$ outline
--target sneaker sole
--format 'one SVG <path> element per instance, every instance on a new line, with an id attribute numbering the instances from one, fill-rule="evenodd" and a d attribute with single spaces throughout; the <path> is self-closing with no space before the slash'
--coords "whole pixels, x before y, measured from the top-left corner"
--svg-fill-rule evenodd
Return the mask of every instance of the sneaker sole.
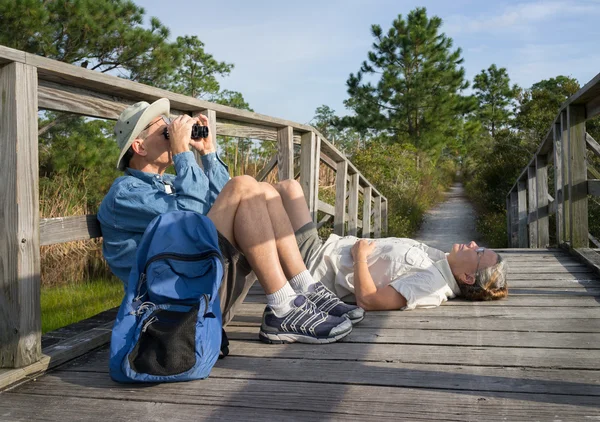
<path id="1" fill-rule="evenodd" d="M 261 330 L 259 333 L 259 338 L 262 342 L 270 344 L 285 344 L 299 342 L 297 343 L 318 344 L 324 344 L 333 343 L 347 336 L 352 330 L 350 329 L 347 331 L 332 337 L 318 338 L 300 334 L 288 333 L 266 333 Z"/>
<path id="2" fill-rule="evenodd" d="M 365 315 L 363 314 L 362 316 L 358 318 L 352 319 L 348 317 L 348 318 L 351 322 L 353 326 L 354 325 L 360 322 L 364 319 Z"/>

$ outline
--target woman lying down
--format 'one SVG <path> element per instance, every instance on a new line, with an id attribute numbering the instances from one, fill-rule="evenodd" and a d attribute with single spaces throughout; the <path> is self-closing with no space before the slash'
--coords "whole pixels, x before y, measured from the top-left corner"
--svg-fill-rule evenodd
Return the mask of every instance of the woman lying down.
<path id="1" fill-rule="evenodd" d="M 454 244 L 450 253 L 445 253 L 411 239 L 399 238 L 359 239 L 352 236 L 342 237 L 332 234 L 326 241 L 318 246 L 313 244 L 307 265 L 315 280 L 319 280 L 344 301 L 356 302 L 363 310 L 411 310 L 417 308 L 433 308 L 457 296 L 470 300 L 492 300 L 504 298 L 508 293 L 506 278 L 507 266 L 503 258 L 492 250 L 480 247 L 473 241 L 467 244 Z"/>

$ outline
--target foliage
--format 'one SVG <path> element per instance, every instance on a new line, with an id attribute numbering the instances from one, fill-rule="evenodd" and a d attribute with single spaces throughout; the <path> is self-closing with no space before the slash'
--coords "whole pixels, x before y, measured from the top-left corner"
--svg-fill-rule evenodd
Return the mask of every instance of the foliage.
<path id="1" fill-rule="evenodd" d="M 422 220 L 425 211 L 440 199 L 440 193 L 452 183 L 456 170 L 455 160 L 444 158 L 435 160 L 413 147 L 402 146 L 398 144 L 388 145 L 382 142 L 375 141 L 368 144 L 366 148 L 359 151 L 351 158 L 353 162 L 361 172 L 388 200 L 388 235 L 398 237 L 410 237 L 414 235 Z"/>
<path id="2" fill-rule="evenodd" d="M 345 103 L 348 108 L 354 111 L 354 115 L 342 118 L 342 123 L 353 128 L 362 134 L 372 134 L 380 139 L 403 143 L 410 142 L 419 149 L 427 150 L 446 144 L 449 138 L 453 138 L 457 131 L 457 125 L 465 114 L 474 108 L 473 98 L 460 96 L 461 91 L 469 86 L 465 79 L 460 48 L 453 49 L 453 40 L 440 32 L 442 21 L 439 17 L 428 18 L 425 8 L 417 8 L 409 13 L 406 20 L 399 14 L 386 34 L 379 25 L 373 25 L 371 29 L 374 39 L 373 50 L 368 53 L 368 61 L 364 61 L 357 74 L 351 74 L 347 81 L 349 98 Z M 375 84 L 366 79 L 376 79 Z"/>
<path id="3" fill-rule="evenodd" d="M 476 113 L 477 117 L 481 123 L 490 133 L 493 138 L 497 131 L 508 125 L 512 114 L 508 107 L 516 97 L 519 88 L 515 85 L 511 88 L 508 74 L 505 68 L 498 69 L 496 65 L 492 64 L 486 71 L 482 70 L 479 74 L 475 76 L 473 87 L 479 104 Z"/>
<path id="4" fill-rule="evenodd" d="M 123 285 L 120 280 L 114 278 L 110 279 L 94 279 L 87 282 L 51 287 L 42 286 L 41 295 L 41 308 L 42 334 L 93 316 L 106 309 L 110 309 L 119 305 L 123 296 Z"/>
<path id="5" fill-rule="evenodd" d="M 335 113 L 335 110 L 326 105 L 323 105 L 316 108 L 314 117 L 311 121 L 316 129 L 330 142 L 343 152 L 349 152 L 364 145 L 365 137 L 361 136 L 357 131 L 350 127 L 345 127 L 341 124 L 340 119 Z"/>

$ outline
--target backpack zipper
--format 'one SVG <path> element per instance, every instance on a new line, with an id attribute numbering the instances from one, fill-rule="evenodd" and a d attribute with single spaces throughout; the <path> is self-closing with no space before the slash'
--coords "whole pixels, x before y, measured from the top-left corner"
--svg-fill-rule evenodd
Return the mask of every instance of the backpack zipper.
<path id="1" fill-rule="evenodd" d="M 140 275 L 138 282 L 137 293 L 137 297 L 139 298 L 142 285 L 146 279 L 146 274 L 149 266 L 154 262 L 160 260 L 167 259 L 171 259 L 189 262 L 195 261 L 199 261 L 210 257 L 215 256 L 220 260 L 223 269 L 225 265 L 221 254 L 212 250 L 211 252 L 205 252 L 198 254 L 189 254 L 167 253 L 162 253 L 155 255 L 148 260 L 145 265 L 144 271 Z"/>

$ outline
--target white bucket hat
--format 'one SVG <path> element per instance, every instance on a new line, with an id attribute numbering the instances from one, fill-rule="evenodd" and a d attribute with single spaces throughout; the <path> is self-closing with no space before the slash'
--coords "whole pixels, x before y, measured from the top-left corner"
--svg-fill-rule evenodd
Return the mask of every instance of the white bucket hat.
<path id="1" fill-rule="evenodd" d="M 121 151 L 117 163 L 117 169 L 121 170 L 125 170 L 125 165 L 122 161 L 124 155 L 138 135 L 147 126 L 157 117 L 164 115 L 168 117 L 170 112 L 170 101 L 164 97 L 151 104 L 147 102 L 143 101 L 136 103 L 126 108 L 121 114 L 116 123 L 114 132 L 116 137 L 116 141 Z"/>

